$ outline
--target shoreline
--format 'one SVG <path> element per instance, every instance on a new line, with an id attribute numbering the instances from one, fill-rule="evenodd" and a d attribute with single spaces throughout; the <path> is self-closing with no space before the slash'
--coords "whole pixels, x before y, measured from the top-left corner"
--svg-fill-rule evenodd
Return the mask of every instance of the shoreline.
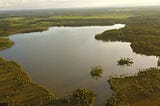
<path id="1" fill-rule="evenodd" d="M 21 30 L 18 32 L 16 33 L 15 31 L 16 34 L 21 33 L 35 32 L 44 31 L 48 30 L 50 26 L 51 26 L 53 25 L 47 26 L 43 25 L 45 26 L 41 28 L 42 27 L 37 27 L 36 31 L 34 28 L 33 30 L 31 26 L 31 29 L 27 29 L 26 31 L 22 30 L 21 32 Z M 107 34 L 110 32 L 114 34 L 114 33 L 118 34 L 117 33 L 119 34 L 120 33 L 115 31 L 117 30 L 112 30 L 114 31 L 110 31 L 108 32 L 108 31 L 101 34 L 108 35 L 110 34 Z M 13 46 L 11 45 L 15 45 L 13 44 L 9 45 L 6 45 L 6 47 L 1 49 L 3 49 L 3 50 L 7 48 Z M 120 22 L 121 22 L 121 23 L 125 20 L 120 19 L 122 20 L 115 20 Z M 113 37 L 113 40 L 117 40 L 116 35 L 114 39 Z M 128 78 L 133 78 L 136 76 L 131 76 Z M 64 23 L 66 24 L 62 26 L 68 26 L 68 24 Z M 133 41 L 129 39 L 130 40 L 127 39 L 127 41 L 131 41 L 129 42 Z M 121 84 L 117 81 L 117 82 L 115 80 L 115 83 L 117 83 Z M 137 46 L 137 43 L 133 42 L 135 43 L 135 46 Z M 118 102 L 114 100 L 113 100 L 112 102 Z M 123 41 L 125 39 L 126 41 L 125 37 L 124 39 L 120 40 Z M 111 87 L 113 87 L 112 83 L 111 85 L 110 83 Z M 128 25 L 126 21 L 125 23 L 127 25 Z M 84 23 L 84 27 L 85 25 L 87 23 Z M 123 33 L 125 34 L 125 29 Z M 116 90 L 115 92 L 113 88 L 113 90 L 116 94 Z M 123 93 L 122 95 L 119 95 L 123 97 Z M 77 25 L 74 25 L 75 23 L 72 25 L 75 26 Z M 123 31 L 121 28 L 120 32 L 122 30 Z M 3 37 L 0 37 L 1 38 L 3 39 Z M 139 42 L 142 43 L 143 45 L 143 42 Z M 112 19 L 111 23 L 113 21 Z M 12 42 L 11 39 L 10 42 Z M 46 89 L 45 89 L 46 91 L 48 90 Z M 58 25 L 61 26 L 63 25 Z M 10 36 L 12 35 L 7 35 Z M 155 54 L 157 53 L 156 51 Z M 6 59 L 5 61 L 7 62 Z M 113 97 L 114 99 L 114 94 Z M 129 21 L 131 21 L 130 19 Z M 152 74 L 151 72 L 150 74 Z M 110 20 L 109 21 L 110 23 Z M 141 51 L 140 52 L 141 54 Z M 150 56 L 150 53 L 149 54 Z M 28 76 L 29 78 L 29 75 Z M 127 90 L 127 87 L 126 88 Z M 41 89 L 42 91 L 42 88 Z M 125 92 L 124 93 L 125 95 Z"/>

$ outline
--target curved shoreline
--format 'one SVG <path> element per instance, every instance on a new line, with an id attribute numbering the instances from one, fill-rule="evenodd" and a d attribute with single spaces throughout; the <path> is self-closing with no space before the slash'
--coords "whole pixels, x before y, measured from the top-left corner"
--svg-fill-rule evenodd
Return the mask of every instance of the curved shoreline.
<path id="1" fill-rule="evenodd" d="M 38 84 L 34 82 L 26 71 L 23 70 L 22 66 L 18 64 L 15 62 L 6 60 L 0 57 L 0 86 L 1 84 L 0 89 L 1 92 L 0 97 L 0 104 L 13 105 L 22 105 L 26 106 L 29 104 L 36 106 L 42 105 L 40 106 L 49 106 L 54 97 L 54 94 L 50 91 L 41 85 Z M 13 46 L 16 43 L 5 37 L 0 37 L 0 44 L 1 42 L 0 50 L 4 50 Z M 44 31 L 46 30 L 36 30 L 32 31 L 35 32 Z M 11 36 L 10 34 L 9 36 Z M 13 68 L 10 68 L 11 67 Z M 28 101 L 29 100 L 31 101 Z"/>
<path id="2" fill-rule="evenodd" d="M 110 83 L 112 87 L 114 86 L 114 85 Z M 133 77 L 132 75 L 131 79 Z M 117 93 L 116 90 L 115 92 Z M 120 96 L 122 96 L 121 94 Z M 116 81 L 116 83 L 117 83 L 117 82 Z M 113 89 L 113 90 L 114 90 L 115 89 Z M 115 102 L 115 101 L 114 100 L 114 102 Z"/>
<path id="3" fill-rule="evenodd" d="M 1 58 L 0 59 L 0 86 L 1 84 L 0 91 L 1 91 L 0 98 L 0 103 L 5 103 L 8 105 L 22 105 L 22 104 L 26 106 L 29 103 L 36 106 L 39 102 L 42 106 L 49 105 L 51 100 L 53 99 L 53 95 L 50 91 L 43 87 L 39 85 L 34 82 L 33 81 L 26 72 L 22 69 L 21 65 L 20 65 L 13 61 L 8 61 Z M 27 100 L 30 100 L 31 99 L 30 103 L 29 101 Z"/>
<path id="4" fill-rule="evenodd" d="M 38 84 L 34 83 L 33 82 L 27 73 L 28 78 L 30 79 L 30 83 L 36 86 L 38 86 L 45 91 L 49 93 L 50 96 L 51 94 L 53 99 L 53 94 L 50 93 L 52 92 L 49 92 L 46 88 L 42 87 Z M 111 26 L 118 25 L 119 25 L 119 24 L 115 24 Z M 14 42 L 10 40 L 8 40 L 11 42 Z M 11 47 L 14 43 L 10 46 Z M 12 36 L 11 34 L 10 36 Z M 8 37 L 7 39 L 9 39 Z M 51 101 L 50 99 L 49 101 Z M 123 27 L 123 26 L 122 25 L 122 27 Z M 18 32 L 18 34 L 19 34 L 19 33 Z M 15 41 L 15 43 L 16 43 L 16 42 Z M 6 60 L 5 59 L 5 61 L 6 61 Z M 23 70 L 23 69 L 22 68 L 22 70 Z M 26 72 L 25 73 L 26 75 Z"/>

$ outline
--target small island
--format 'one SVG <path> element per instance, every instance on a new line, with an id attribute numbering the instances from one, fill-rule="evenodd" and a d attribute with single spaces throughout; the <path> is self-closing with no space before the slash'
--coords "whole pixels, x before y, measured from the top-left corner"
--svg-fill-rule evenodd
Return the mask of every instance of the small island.
<path id="1" fill-rule="evenodd" d="M 123 66 L 131 66 L 133 63 L 133 59 L 131 58 L 120 58 L 122 59 L 118 60 L 118 65 Z"/>
<path id="2" fill-rule="evenodd" d="M 102 67 L 100 66 L 96 66 L 92 67 L 92 68 L 90 73 L 93 78 L 98 79 L 96 78 L 102 77 L 103 71 Z"/>

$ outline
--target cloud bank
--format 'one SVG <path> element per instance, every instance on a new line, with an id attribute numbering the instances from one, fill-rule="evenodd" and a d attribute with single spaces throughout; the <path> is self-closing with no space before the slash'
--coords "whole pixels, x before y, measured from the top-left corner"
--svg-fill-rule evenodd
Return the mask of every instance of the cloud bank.
<path id="1" fill-rule="evenodd" d="M 0 9 L 32 9 L 43 8 L 41 9 L 48 8 L 73 8 L 90 7 L 103 7 L 120 6 L 134 6 L 156 5 L 160 5 L 160 0 L 0 0 Z"/>

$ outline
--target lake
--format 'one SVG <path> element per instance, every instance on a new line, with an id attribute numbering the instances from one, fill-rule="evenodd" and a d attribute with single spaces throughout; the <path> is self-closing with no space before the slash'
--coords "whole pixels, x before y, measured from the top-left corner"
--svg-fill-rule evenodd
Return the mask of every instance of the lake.
<path id="1" fill-rule="evenodd" d="M 10 48 L 0 52 L 3 57 L 9 60 L 13 60 L 17 62 L 22 65 L 25 70 L 32 78 L 36 82 L 44 86 L 53 91 L 56 97 L 63 97 L 71 93 L 74 89 L 79 88 L 88 88 L 96 92 L 97 96 L 96 101 L 97 106 L 102 106 L 105 100 L 111 96 L 113 92 L 110 87 L 107 81 L 107 78 L 112 75 L 113 76 L 117 76 L 123 74 L 133 74 L 137 73 L 140 69 L 152 67 L 157 66 L 157 62 L 158 58 L 154 56 L 147 56 L 139 54 L 134 53 L 131 48 L 129 42 L 108 42 L 98 41 L 95 39 L 95 35 L 103 32 L 107 30 L 123 28 L 126 25 L 121 24 L 117 24 L 110 26 L 95 26 L 73 27 L 50 27 L 48 31 L 22 34 L 16 34 L 8 37 L 15 42 L 15 45 Z M 104 70 L 103 77 L 98 79 L 97 80 L 91 77 L 90 72 L 92 66 L 101 66 Z M 121 67 L 117 65 L 117 61 L 122 57 L 126 57 L 133 58 L 134 64 L 129 67 Z"/>

